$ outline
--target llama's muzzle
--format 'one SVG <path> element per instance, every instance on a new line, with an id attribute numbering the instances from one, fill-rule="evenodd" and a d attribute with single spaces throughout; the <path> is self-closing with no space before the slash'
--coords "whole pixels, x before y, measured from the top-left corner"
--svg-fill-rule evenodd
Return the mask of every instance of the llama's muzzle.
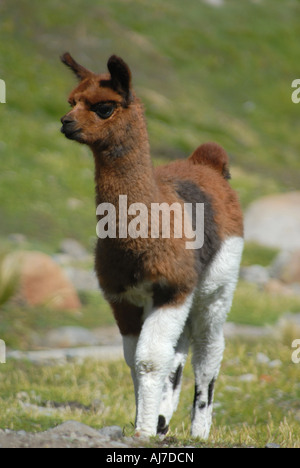
<path id="1" fill-rule="evenodd" d="M 67 115 L 61 118 L 62 125 L 61 130 L 61 131 L 68 139 L 72 139 L 76 140 L 81 132 L 81 128 L 77 128 L 77 122 L 72 119 Z"/>

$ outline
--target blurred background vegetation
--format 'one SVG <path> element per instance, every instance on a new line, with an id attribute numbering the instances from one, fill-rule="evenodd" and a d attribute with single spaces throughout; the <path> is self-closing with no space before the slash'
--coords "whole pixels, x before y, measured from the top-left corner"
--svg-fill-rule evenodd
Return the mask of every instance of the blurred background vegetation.
<path id="1" fill-rule="evenodd" d="M 68 111 L 67 96 L 75 84 L 74 76 L 60 63 L 59 56 L 67 50 L 82 64 L 96 72 L 105 72 L 107 60 L 111 54 L 118 54 L 130 65 L 135 89 L 144 102 L 154 164 L 186 157 L 201 143 L 212 140 L 224 146 L 230 155 L 233 188 L 237 189 L 244 209 L 255 199 L 270 193 L 299 190 L 300 180 L 300 107 L 291 102 L 292 81 L 300 76 L 299 46 L 300 28 L 300 0 L 225 0 L 220 7 L 211 6 L 207 0 L 74 0 L 70 3 L 56 0 L 0 0 L 0 78 L 6 81 L 6 104 L 0 104 L 0 335 L 11 348 L 27 349 L 32 346 L 31 335 L 62 325 L 80 325 L 89 328 L 114 323 L 110 311 L 99 294 L 80 294 L 84 313 L 78 315 L 39 308 L 27 308 L 5 303 L 13 292 L 16 281 L 15 270 L 5 271 L 5 252 L 15 249 L 18 235 L 24 236 L 23 248 L 40 250 L 50 254 L 56 253 L 63 238 L 74 238 L 92 253 L 96 235 L 94 196 L 93 162 L 88 148 L 67 140 L 60 133 L 60 118 Z M 268 386 L 265 376 L 261 381 L 266 393 L 256 395 L 234 413 L 234 404 L 245 400 L 232 396 L 226 400 L 228 408 L 219 410 L 218 422 L 222 424 L 218 437 L 223 440 L 227 424 L 235 428 L 227 441 L 246 440 L 247 433 L 253 444 L 262 433 L 262 445 L 275 430 L 280 432 L 280 444 L 300 446 L 298 368 L 290 362 L 290 339 L 286 342 L 260 346 L 259 350 L 280 359 L 284 364 L 272 378 L 275 385 Z M 35 391 L 47 400 L 80 398 L 83 389 L 78 385 L 79 394 L 69 396 L 67 378 L 58 389 L 49 369 L 45 371 L 45 391 L 35 381 L 42 373 L 33 366 L 8 362 L 0 374 L 2 390 L 0 427 L 40 430 L 67 418 L 78 419 L 95 425 L 128 423 L 128 414 L 120 416 L 120 411 L 107 411 L 100 418 L 85 420 L 83 414 L 58 414 L 52 419 L 20 412 L 19 401 L 13 396 L 20 390 Z M 284 312 L 300 312 L 300 298 L 274 297 L 250 284 L 240 283 L 229 320 L 256 325 L 275 323 Z M 228 357 L 241 356 L 241 362 L 232 373 L 261 372 L 254 363 L 248 361 L 254 352 L 250 346 L 229 344 Z M 247 244 L 243 260 L 245 266 L 257 263 L 267 267 L 278 251 Z M 116 397 L 115 385 L 108 383 L 103 392 L 111 401 L 108 408 L 120 401 L 120 407 L 127 408 L 127 394 Z M 114 371 L 108 366 L 102 385 L 121 370 Z M 83 382 L 88 382 L 95 370 L 86 365 Z M 219 388 L 232 388 L 230 372 Z M 122 381 L 130 375 L 124 363 L 122 369 Z M 83 395 L 88 402 L 93 398 L 93 389 Z M 295 408 L 295 412 L 286 420 L 287 409 Z M 190 371 L 188 382 L 192 393 L 192 380 Z M 53 375 L 64 371 L 54 368 Z M 270 411 L 275 419 L 270 422 Z M 241 419 L 245 423 L 241 432 Z"/>

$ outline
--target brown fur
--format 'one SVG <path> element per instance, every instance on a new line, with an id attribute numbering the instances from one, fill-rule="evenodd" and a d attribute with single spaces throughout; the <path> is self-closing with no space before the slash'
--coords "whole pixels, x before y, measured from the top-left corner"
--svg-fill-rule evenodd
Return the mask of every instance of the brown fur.
<path id="1" fill-rule="evenodd" d="M 202 145 L 187 160 L 177 161 L 154 170 L 151 162 L 147 131 L 142 104 L 136 96 L 131 86 L 131 74 L 126 64 L 120 59 L 114 56 L 108 61 L 109 74 L 96 75 L 77 64 L 69 54 L 64 54 L 63 61 L 82 80 L 68 98 L 73 109 L 62 120 L 63 125 L 62 130 L 68 138 L 89 145 L 93 152 L 95 163 L 96 205 L 104 202 L 111 203 L 116 207 L 118 228 L 118 209 L 119 195 L 128 195 L 128 205 L 135 202 L 145 203 L 150 213 L 150 203 L 164 203 L 183 202 L 176 192 L 176 181 L 189 181 L 198 186 L 209 198 L 213 211 L 213 217 L 220 242 L 229 236 L 243 236 L 243 220 L 237 197 L 228 183 L 228 156 L 221 147 L 213 143 Z M 185 249 L 186 238 L 176 239 L 172 235 L 170 239 L 145 239 L 141 238 L 135 239 L 99 239 L 96 250 L 96 269 L 100 285 L 110 303 L 122 335 L 139 333 L 141 325 L 141 308 L 125 301 L 122 295 L 128 288 L 133 287 L 142 282 L 153 284 L 166 284 L 173 294 L 164 291 L 156 292 L 159 301 L 166 297 L 164 305 L 171 303 L 181 303 L 197 284 L 199 272 L 196 267 L 195 251 Z M 111 117 L 102 120 L 92 109 L 95 105 L 102 102 L 113 102 L 115 107 Z M 171 234 L 174 221 L 171 217 Z"/>
<path id="2" fill-rule="evenodd" d="M 213 142 L 209 142 L 201 145 L 193 152 L 190 158 L 196 165 L 200 164 L 209 166 L 218 171 L 226 180 L 231 178 L 229 170 L 229 159 L 227 154 L 225 150 L 218 144 Z"/>

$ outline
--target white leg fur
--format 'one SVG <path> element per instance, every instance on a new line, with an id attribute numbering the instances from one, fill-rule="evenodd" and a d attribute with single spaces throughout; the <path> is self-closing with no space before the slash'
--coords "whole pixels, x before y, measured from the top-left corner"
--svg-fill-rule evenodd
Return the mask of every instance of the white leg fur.
<path id="1" fill-rule="evenodd" d="M 214 383 L 218 375 L 223 355 L 224 347 L 223 326 L 231 307 L 234 292 L 238 278 L 239 267 L 243 248 L 243 239 L 236 237 L 226 240 L 207 271 L 204 279 L 200 284 L 195 296 L 190 318 L 192 338 L 193 355 L 192 360 L 195 376 L 195 395 L 192 416 L 192 436 L 207 439 L 211 426 Z"/>
<path id="2" fill-rule="evenodd" d="M 176 349 L 171 372 L 167 377 L 164 384 L 162 398 L 159 411 L 159 417 L 158 432 L 162 434 L 166 434 L 168 430 L 168 426 L 174 412 L 177 408 L 179 400 L 181 388 L 182 375 L 189 349 L 190 337 L 188 326 L 186 325 L 183 332 L 180 337 Z"/>
<path id="3" fill-rule="evenodd" d="M 145 436 L 155 435 L 157 430 L 159 411 L 165 381 L 171 370 L 174 361 L 175 349 L 186 322 L 192 302 L 192 295 L 187 298 L 183 305 L 176 307 L 163 308 L 151 311 L 145 318 L 137 346 L 136 353 L 136 370 L 138 385 L 138 397 L 136 431 L 138 435 Z"/>

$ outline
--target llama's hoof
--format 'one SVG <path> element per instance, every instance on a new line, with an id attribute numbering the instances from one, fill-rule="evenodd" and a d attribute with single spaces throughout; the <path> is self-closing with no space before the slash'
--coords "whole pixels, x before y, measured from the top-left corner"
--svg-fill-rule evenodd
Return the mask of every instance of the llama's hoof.
<path id="1" fill-rule="evenodd" d="M 159 415 L 157 430 L 157 434 L 162 435 L 166 435 L 169 429 L 169 425 L 166 425 L 166 421 L 164 416 L 163 415 Z"/>

